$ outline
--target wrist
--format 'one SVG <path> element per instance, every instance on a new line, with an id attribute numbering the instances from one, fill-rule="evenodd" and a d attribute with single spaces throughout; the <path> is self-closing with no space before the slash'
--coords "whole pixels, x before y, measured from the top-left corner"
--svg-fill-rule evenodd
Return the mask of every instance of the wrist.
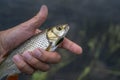
<path id="1" fill-rule="evenodd" d="M 5 58 L 6 53 L 7 55 L 7 49 L 6 51 L 3 47 L 2 40 L 2 32 L 4 31 L 0 31 L 0 64 Z"/>

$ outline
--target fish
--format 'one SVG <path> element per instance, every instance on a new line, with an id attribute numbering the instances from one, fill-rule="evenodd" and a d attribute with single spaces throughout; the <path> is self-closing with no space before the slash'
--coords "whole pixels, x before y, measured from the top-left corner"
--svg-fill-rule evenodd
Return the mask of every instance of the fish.
<path id="1" fill-rule="evenodd" d="M 12 60 L 13 56 L 17 54 L 21 54 L 25 51 L 32 51 L 37 48 L 41 48 L 47 51 L 55 51 L 57 47 L 61 44 L 69 30 L 69 25 L 67 24 L 62 24 L 60 25 L 59 25 L 52 27 L 49 28 L 44 30 L 36 35 L 27 40 L 19 46 L 10 52 L 10 53 L 5 60 L 1 63 L 0 64 L 0 80 L 4 77 L 6 76 L 10 76 L 14 77 L 11 75 L 22 73 L 17 67 L 13 61 Z M 9 78 L 10 79 L 5 79 L 8 80 L 13 80 Z"/>

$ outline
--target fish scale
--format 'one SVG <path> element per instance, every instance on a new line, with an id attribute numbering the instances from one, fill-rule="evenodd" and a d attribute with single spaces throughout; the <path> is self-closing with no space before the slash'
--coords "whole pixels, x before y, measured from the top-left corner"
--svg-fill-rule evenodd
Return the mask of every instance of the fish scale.
<path id="1" fill-rule="evenodd" d="M 21 53 L 25 51 L 32 51 L 36 48 L 39 48 L 46 49 L 49 44 L 49 43 L 46 37 L 46 32 L 42 32 L 44 33 L 40 33 L 40 36 L 39 34 L 36 36 L 35 36 L 29 40 L 19 48 L 12 52 L 12 55 L 11 55 L 6 59 L 4 63 L 0 65 L 0 70 L 1 68 L 3 72 L 6 72 L 1 74 L 0 75 L 0 76 L 4 76 L 8 74 L 10 75 L 16 73 L 20 73 L 20 72 L 16 66 L 11 59 L 13 59 L 10 57 L 13 57 L 16 53 L 18 53 L 16 54 Z M 2 66 L 3 64 L 4 66 L 5 67 Z"/>
<path id="2" fill-rule="evenodd" d="M 37 48 L 41 48 L 48 51 L 54 51 L 62 41 L 62 40 L 65 36 L 69 29 L 69 26 L 66 24 L 62 24 L 64 25 L 60 25 L 44 30 L 43 32 L 36 35 L 26 41 L 18 47 L 11 52 L 9 56 L 8 54 L 8 56 L 0 65 L 0 80 L 4 77 L 8 75 L 9 76 L 17 73 L 21 73 L 17 67 L 12 60 L 12 57 L 16 54 L 20 54 L 24 52 L 25 51 L 32 51 Z"/>

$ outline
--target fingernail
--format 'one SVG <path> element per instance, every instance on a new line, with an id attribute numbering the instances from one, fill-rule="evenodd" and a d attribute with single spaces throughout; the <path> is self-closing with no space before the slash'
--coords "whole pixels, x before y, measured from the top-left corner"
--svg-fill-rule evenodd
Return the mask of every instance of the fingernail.
<path id="1" fill-rule="evenodd" d="M 43 54 L 37 49 L 32 52 L 34 53 L 36 57 L 39 57 Z"/>
<path id="2" fill-rule="evenodd" d="M 29 54 L 31 53 L 27 51 L 25 52 L 21 55 L 24 55 L 22 56 L 29 60 L 33 59 L 31 58 L 33 57 Z"/>
<path id="3" fill-rule="evenodd" d="M 79 54 L 82 54 L 83 50 L 80 46 L 79 49 Z"/>
<path id="4" fill-rule="evenodd" d="M 46 5 L 42 5 L 40 11 L 44 10 L 46 7 Z"/>
<path id="5" fill-rule="evenodd" d="M 16 55 L 13 57 L 13 61 L 18 62 L 20 62 L 21 61 L 18 55 Z"/>

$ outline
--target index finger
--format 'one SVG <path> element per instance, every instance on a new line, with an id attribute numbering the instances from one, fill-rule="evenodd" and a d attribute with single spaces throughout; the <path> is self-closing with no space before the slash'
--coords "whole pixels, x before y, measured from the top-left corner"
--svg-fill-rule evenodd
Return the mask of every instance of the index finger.
<path id="1" fill-rule="evenodd" d="M 81 54 L 82 52 L 82 48 L 78 45 L 70 40 L 66 38 L 65 38 L 63 42 L 62 43 L 61 47 L 62 47 L 72 52 L 77 54 Z"/>

